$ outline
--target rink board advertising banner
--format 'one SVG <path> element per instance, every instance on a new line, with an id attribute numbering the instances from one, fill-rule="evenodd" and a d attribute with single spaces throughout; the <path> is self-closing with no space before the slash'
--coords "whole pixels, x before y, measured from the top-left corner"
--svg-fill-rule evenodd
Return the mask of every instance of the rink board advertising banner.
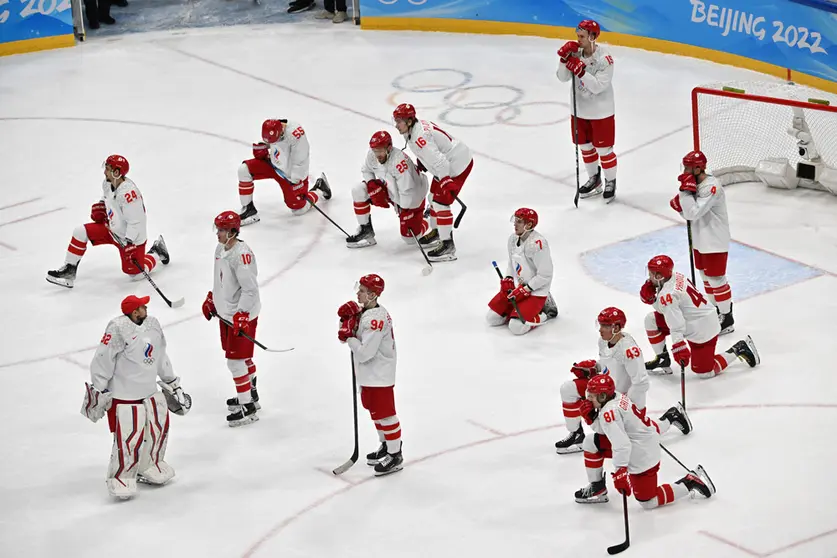
<path id="1" fill-rule="evenodd" d="M 8 54 L 72 45 L 74 41 L 73 34 L 72 7 L 71 0 L 0 0 L 0 54 Z"/>
<path id="2" fill-rule="evenodd" d="M 509 23 L 507 32 L 513 34 L 527 24 L 543 26 L 573 28 L 583 19 L 594 19 L 602 25 L 603 32 L 669 42 L 731 54 L 832 81 L 837 81 L 837 14 L 826 8 L 831 3 L 808 1 L 772 0 L 604 0 L 361 0 L 362 22 L 371 19 L 370 26 L 374 27 L 374 18 L 416 18 L 426 21 L 420 29 L 428 29 L 427 20 Z M 636 45 L 655 50 L 652 40 L 645 46 L 640 40 Z M 479 26 L 468 25 L 461 29 L 480 32 Z M 682 54 L 699 55 L 684 48 Z M 445 29 L 456 29 L 446 24 Z"/>

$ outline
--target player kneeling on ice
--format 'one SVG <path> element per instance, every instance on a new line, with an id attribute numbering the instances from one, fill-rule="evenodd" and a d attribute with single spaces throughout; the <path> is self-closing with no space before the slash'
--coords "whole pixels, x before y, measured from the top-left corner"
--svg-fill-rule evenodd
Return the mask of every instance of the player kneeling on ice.
<path id="1" fill-rule="evenodd" d="M 352 189 L 354 209 L 359 225 L 357 233 L 346 238 L 348 248 L 359 248 L 376 245 L 375 234 L 371 221 L 371 205 L 384 208 L 394 205 L 400 220 L 400 231 L 403 240 L 409 244 L 413 243 L 413 237 L 420 239 L 428 231 L 429 225 L 423 216 L 428 189 L 426 178 L 418 172 L 412 160 L 399 149 L 393 147 L 391 135 L 385 131 L 378 131 L 371 137 L 369 144 L 370 148 L 361 170 L 363 181 Z"/>
<path id="2" fill-rule="evenodd" d="M 239 194 L 242 207 L 240 214 L 242 227 L 257 222 L 261 219 L 253 202 L 254 180 L 273 179 L 278 183 L 282 191 L 285 203 L 294 215 L 305 214 L 319 199 L 319 191 L 325 200 L 331 199 L 332 193 L 324 174 L 318 178 L 313 188 L 309 192 L 309 145 L 306 133 L 300 124 L 283 119 L 270 119 L 264 121 L 262 127 L 262 142 L 253 144 L 253 158 L 243 161 L 238 170 L 239 184 Z"/>
<path id="3" fill-rule="evenodd" d="M 607 489 L 603 469 L 604 459 L 611 458 L 616 471 L 612 474 L 614 487 L 619 493 L 630 496 L 631 492 L 643 508 L 652 509 L 689 495 L 697 494 L 709 499 L 715 492 L 715 487 L 702 466 L 698 465 L 696 469 L 674 483 L 658 485 L 658 474 L 660 463 L 660 428 L 658 424 L 645 416 L 645 409 L 638 408 L 627 395 L 617 391 L 613 379 L 608 375 L 598 375 L 591 379 L 587 386 L 586 398 L 579 409 L 584 422 L 590 425 L 595 434 L 585 439 L 583 445 L 585 466 L 590 484 L 574 493 L 577 503 L 603 503 L 608 501 Z"/>
<path id="4" fill-rule="evenodd" d="M 555 444 L 557 453 L 562 454 L 580 452 L 585 438 L 582 426 L 581 408 L 584 403 L 589 381 L 602 373 L 611 376 L 618 392 L 626 394 L 643 412 L 646 406 L 646 397 L 650 382 L 644 363 L 641 350 L 632 336 L 624 330 L 627 321 L 624 312 L 618 308 L 608 307 L 599 313 L 597 320 L 600 337 L 598 343 L 599 360 L 586 360 L 573 364 L 571 371 L 577 378 L 562 383 L 560 390 L 563 406 L 563 414 L 569 435 Z M 666 433 L 673 424 L 686 436 L 692 429 L 691 421 L 682 406 L 678 403 L 663 414 L 658 421 L 662 431 Z"/>
<path id="5" fill-rule="evenodd" d="M 102 198 L 91 206 L 91 222 L 75 228 L 65 257 L 65 263 L 60 269 L 48 271 L 46 279 L 50 283 L 69 288 L 73 288 L 79 262 L 87 249 L 88 240 L 92 245 L 113 245 L 118 247 L 122 263 L 122 272 L 135 279 L 142 277 L 142 270 L 149 272 L 155 268 L 158 260 L 166 266 L 171 259 L 162 235 L 157 239 L 147 253 L 145 249 L 147 240 L 146 223 L 147 219 L 144 201 L 140 191 L 132 180 L 126 177 L 129 170 L 129 162 L 121 155 L 110 155 L 103 164 L 105 179 L 102 184 Z"/>
<path id="6" fill-rule="evenodd" d="M 337 338 L 348 345 L 353 353 L 354 367 L 363 407 L 368 410 L 377 430 L 381 444 L 378 450 L 367 455 L 367 464 L 373 466 L 377 476 L 393 473 L 403 468 L 403 459 L 401 451 L 401 426 L 395 410 L 394 391 L 397 358 L 392 320 L 386 309 L 378 304 L 378 299 L 384 289 L 384 280 L 374 273 L 360 277 L 357 287 L 357 302 L 351 300 L 339 307 L 338 315 L 341 320 Z"/>
<path id="7" fill-rule="evenodd" d="M 507 323 L 511 332 L 517 335 L 526 334 L 532 328 L 558 316 L 558 308 L 549 291 L 553 275 L 553 265 L 547 240 L 538 232 L 534 230 L 538 223 L 538 215 L 533 209 L 520 208 L 514 214 L 511 220 L 514 226 L 514 232 L 508 239 L 508 263 L 506 276 L 501 278 L 500 290 L 488 304 L 490 309 L 486 319 L 491 326 L 499 326 Z"/>
<path id="8" fill-rule="evenodd" d="M 121 304 L 122 315 L 109 322 L 91 363 L 91 382 L 86 384 L 86 393 L 80 413 L 95 423 L 106 414 L 110 430 L 113 434 L 113 446 L 106 481 L 111 496 L 127 499 L 135 494 L 137 481 L 158 485 L 166 484 L 175 474 L 174 469 L 164 460 L 169 436 L 169 410 L 180 415 L 185 415 L 191 407 L 191 397 L 180 388 L 180 380 L 175 374 L 168 356 L 165 336 L 157 319 L 146 314 L 149 297 L 125 297 Z M 155 382 L 158 378 L 163 392 L 158 391 Z"/>
<path id="9" fill-rule="evenodd" d="M 261 408 L 256 387 L 256 367 L 253 361 L 254 343 L 241 334 L 245 334 L 255 338 L 261 304 L 257 278 L 258 270 L 255 255 L 247 244 L 238 238 L 241 225 L 240 216 L 233 211 L 225 211 L 218 215 L 214 220 L 218 243 L 215 254 L 213 290 L 209 292 L 202 306 L 203 315 L 208 320 L 219 316 L 220 339 L 236 389 L 237 396 L 227 400 L 228 410 L 232 413 L 227 416 L 228 426 L 235 427 L 258 421 L 257 411 Z"/>
<path id="10" fill-rule="evenodd" d="M 739 358 L 753 368 L 760 363 L 760 356 L 751 337 L 738 341 L 724 353 L 715 354 L 716 345 L 721 329 L 715 309 L 683 274 L 674 272 L 674 262 L 669 256 L 659 255 L 651 259 L 647 265 L 649 276 L 639 292 L 643 302 L 653 306 L 654 310 L 646 316 L 645 323 L 648 339 L 657 356 L 654 360 L 646 363 L 646 369 L 653 374 L 671 374 L 671 358 L 666 348 L 665 340 L 670 334 L 675 362 L 685 368 L 691 362 L 691 370 L 705 379 L 719 374 Z"/>

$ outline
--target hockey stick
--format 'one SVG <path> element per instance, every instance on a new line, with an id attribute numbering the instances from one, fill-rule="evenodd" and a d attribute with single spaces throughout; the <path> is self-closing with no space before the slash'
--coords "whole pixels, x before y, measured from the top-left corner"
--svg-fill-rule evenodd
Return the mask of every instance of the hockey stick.
<path id="1" fill-rule="evenodd" d="M 453 198 L 460 204 L 462 208 L 455 220 L 453 227 L 458 228 L 461 221 L 464 215 L 467 210 L 467 207 L 461 200 L 457 195 Z"/>
<path id="2" fill-rule="evenodd" d="M 628 513 L 628 503 L 627 494 L 623 493 L 624 526 L 625 526 L 625 542 L 607 548 L 608 555 L 614 555 L 620 553 L 629 548 L 630 544 L 629 516 Z"/>
<path id="3" fill-rule="evenodd" d="M 691 221 L 687 220 L 687 232 L 689 252 L 691 273 L 691 279 L 693 286 L 696 286 L 695 267 L 694 258 L 693 241 L 692 232 Z"/>
<path id="4" fill-rule="evenodd" d="M 572 80 L 572 88 L 571 93 L 573 109 L 573 129 L 575 148 L 576 180 L 576 190 L 574 198 L 574 204 L 577 209 L 580 195 L 580 173 L 579 156 L 578 133 L 577 102 L 576 104 L 576 77 L 573 73 Z"/>
<path id="5" fill-rule="evenodd" d="M 681 403 L 684 410 L 686 410 L 686 399 L 685 376 L 685 365 L 681 363 Z"/>
<path id="6" fill-rule="evenodd" d="M 354 358 L 353 353 L 350 352 L 352 375 L 353 411 L 354 427 L 354 449 L 352 454 L 348 461 L 332 470 L 334 475 L 339 475 L 345 473 L 358 461 L 359 451 L 358 419 L 357 412 L 357 390 L 355 368 Z"/>
<path id="7" fill-rule="evenodd" d="M 422 275 L 427 276 L 433 272 L 433 266 L 420 242 L 411 229 L 408 229 L 417 246 L 422 254 L 427 264 L 422 270 Z"/>
<path id="8" fill-rule="evenodd" d="M 183 297 L 173 302 L 164 295 L 150 276 L 143 266 L 141 266 L 133 256 L 131 260 L 134 264 L 144 276 L 145 278 L 151 285 L 166 303 L 170 308 L 180 308 L 185 304 L 185 300 Z M 124 252 L 125 245 L 111 230 L 110 232 L 111 236 Z"/>
<path id="9" fill-rule="evenodd" d="M 294 350 L 293 347 L 285 349 L 270 349 L 243 331 L 239 331 L 239 335 L 250 341 L 262 349 L 268 352 L 273 352 L 277 353 L 288 352 Z M 229 327 L 234 328 L 233 324 L 216 313 L 213 314 L 223 323 Z"/>
<path id="10" fill-rule="evenodd" d="M 693 474 L 693 471 L 687 467 L 675 456 L 661 443 L 660 442 L 660 447 L 676 462 L 688 472 Z"/>
<path id="11" fill-rule="evenodd" d="M 350 235 L 332 219 L 322 210 L 315 203 L 311 203 L 311 206 L 315 209 L 321 214 L 330 222 L 342 232 L 348 238 Z"/>

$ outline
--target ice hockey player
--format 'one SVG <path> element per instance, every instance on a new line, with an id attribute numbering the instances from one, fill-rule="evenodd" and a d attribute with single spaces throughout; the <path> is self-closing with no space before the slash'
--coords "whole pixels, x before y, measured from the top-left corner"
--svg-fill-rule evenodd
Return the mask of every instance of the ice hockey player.
<path id="1" fill-rule="evenodd" d="M 239 215 L 233 211 L 224 211 L 214 219 L 218 243 L 215 252 L 214 277 L 213 290 L 209 292 L 202 306 L 203 315 L 209 321 L 215 315 L 232 324 L 228 325 L 219 320 L 221 345 L 236 388 L 237 396 L 226 400 L 230 413 L 227 417 L 229 426 L 234 427 L 245 425 L 258 420 L 259 398 L 256 388 L 256 367 L 253 361 L 254 343 L 244 337 L 242 333 L 255 337 L 259 313 L 261 308 L 259 289 L 257 280 L 258 272 L 256 257 L 248 245 L 239 238 L 241 223 Z"/>
<path id="2" fill-rule="evenodd" d="M 616 471 L 612 474 L 614 487 L 619 493 L 629 496 L 633 493 L 635 498 L 644 509 L 651 509 L 665 505 L 687 496 L 709 498 L 716 493 L 715 486 L 701 465 L 674 483 L 658 485 L 658 474 L 660 463 L 660 429 L 658 424 L 645 416 L 645 409 L 638 408 L 628 396 L 617 391 L 613 379 L 608 375 L 598 375 L 591 379 L 587 387 L 586 398 L 582 403 L 580 411 L 582 417 L 592 428 L 595 434 L 585 439 L 583 445 L 585 466 L 590 484 L 574 493 L 577 503 L 602 503 L 608 501 L 606 483 L 603 470 L 604 459 L 611 458 Z"/>
<path id="3" fill-rule="evenodd" d="M 677 178 L 680 182 L 679 192 L 670 202 L 671 207 L 692 225 L 694 267 L 699 270 L 703 280 L 705 290 L 716 309 L 721 326 L 721 335 L 734 331 L 733 306 L 731 289 L 726 278 L 726 271 L 730 239 L 729 223 L 724 188 L 715 177 L 706 173 L 707 159 L 701 151 L 692 151 L 682 158 L 684 172 Z"/>
<path id="4" fill-rule="evenodd" d="M 377 131 L 369 141 L 369 150 L 361 170 L 363 181 L 357 184 L 352 190 L 354 209 L 359 225 L 358 232 L 346 239 L 348 248 L 359 248 L 376 245 L 375 234 L 371 221 L 371 205 L 384 208 L 394 206 L 400 220 L 400 230 L 402 238 L 408 244 L 414 244 L 413 236 L 419 239 L 428 231 L 429 225 L 423 215 L 428 188 L 426 179 L 423 174 L 419 173 L 411 159 L 398 148 L 393 147 L 391 135 L 385 131 Z"/>
<path id="5" fill-rule="evenodd" d="M 417 167 L 420 172 L 429 171 L 433 176 L 430 188 L 432 198 L 430 217 L 432 231 L 420 240 L 429 251 L 427 255 L 431 261 L 452 261 L 456 259 L 456 250 L 452 234 L 454 218 L 451 207 L 464 185 L 473 167 L 473 160 L 471 152 L 467 145 L 450 135 L 432 122 L 417 119 L 414 106 L 409 104 L 399 104 L 394 111 L 393 116 L 396 127 L 406 141 L 412 153 L 419 161 Z"/>
<path id="6" fill-rule="evenodd" d="M 169 410 L 183 416 L 191 409 L 191 397 L 183 391 L 168 356 L 166 339 L 158 320 L 147 313 L 149 298 L 130 295 L 121 302 L 122 315 L 110 320 L 90 365 L 91 381 L 87 383 L 81 413 L 95 423 L 106 414 L 110 430 L 113 435 L 113 446 L 106 481 L 110 496 L 127 499 L 135 495 L 138 481 L 161 486 L 174 477 L 175 471 L 165 460 L 169 434 Z M 157 383 L 163 389 L 162 393 L 157 390 Z"/>
<path id="7" fill-rule="evenodd" d="M 671 358 L 665 346 L 666 336 L 671 336 L 674 361 L 685 368 L 691 362 L 691 370 L 705 379 L 719 374 L 739 358 L 753 368 L 760 363 L 760 356 L 751 337 L 738 341 L 724 353 L 715 354 L 720 327 L 714 308 L 683 274 L 674 272 L 674 261 L 666 255 L 658 255 L 651 259 L 647 266 L 649 277 L 640 290 L 640 297 L 644 303 L 651 305 L 655 309 L 646 316 L 645 323 L 648 339 L 657 356 L 654 360 L 646 363 L 646 369 L 653 374 L 671 374 Z"/>
<path id="8" fill-rule="evenodd" d="M 171 259 L 162 235 L 146 253 L 146 210 L 142 194 L 133 181 L 126 176 L 129 170 L 129 164 L 126 158 L 120 155 L 111 155 L 105 160 L 101 199 L 91 206 L 91 222 L 75 228 L 65 256 L 65 263 L 61 268 L 47 272 L 46 281 L 67 288 L 73 288 L 79 262 L 87 249 L 88 240 L 92 245 L 114 245 L 119 249 L 123 272 L 133 278 L 142 278 L 141 266 L 148 272 L 152 271 L 159 261 L 166 266 Z"/>
<path id="9" fill-rule="evenodd" d="M 242 207 L 240 215 L 242 227 L 257 222 L 261 219 L 253 202 L 254 180 L 273 179 L 278 183 L 282 191 L 285 203 L 294 215 L 301 215 L 309 211 L 312 205 L 318 202 L 321 193 L 325 200 L 331 199 L 332 193 L 324 174 L 318 178 L 313 188 L 309 192 L 309 143 L 305 130 L 298 123 L 283 119 L 267 119 L 262 124 L 262 142 L 252 144 L 253 158 L 243 161 L 238 170 L 239 184 L 239 194 Z"/>
<path id="10" fill-rule="evenodd" d="M 397 358 L 392 320 L 386 309 L 377 302 L 384 289 L 384 280 L 376 274 L 369 274 L 360 278 L 356 287 L 357 301 L 349 301 L 339 307 L 338 314 L 340 321 L 338 340 L 347 343 L 353 354 L 354 368 L 363 407 L 368 410 L 377 430 L 381 445 L 378 450 L 367 455 L 367 464 L 374 467 L 375 475 L 380 477 L 403 469 L 403 459 L 401 449 L 401 426 L 395 410 L 394 389 Z"/>
<path id="11" fill-rule="evenodd" d="M 571 131 L 574 143 L 580 147 L 589 181 L 580 187 L 579 194 L 582 199 L 602 194 L 602 171 L 605 181 L 603 198 L 609 203 L 614 200 L 616 188 L 617 157 L 613 150 L 615 139 L 615 109 L 612 82 L 614 71 L 614 60 L 608 49 L 596 43 L 601 31 L 598 23 L 592 20 L 581 21 L 576 29 L 577 41 L 566 42 L 558 51 L 560 62 L 557 72 L 558 79 L 563 82 L 573 80 L 576 114 L 571 117 Z"/>
<path id="12" fill-rule="evenodd" d="M 615 307 L 608 307 L 600 312 L 597 319 L 600 338 L 598 342 L 599 361 L 591 359 L 572 364 L 571 372 L 575 375 L 575 379 L 564 382 L 560 389 L 566 426 L 569 432 L 568 436 L 556 443 L 556 452 L 560 454 L 580 452 L 585 436 L 581 423 L 580 409 L 584 401 L 589 380 L 601 374 L 610 375 L 619 393 L 624 393 L 643 411 L 646 407 L 646 396 L 650 384 L 641 350 L 632 336 L 624 330 L 627 320 L 623 311 Z M 692 431 L 691 421 L 680 403 L 666 411 L 659 419 L 659 424 L 665 433 L 674 424 L 685 436 Z"/>
<path id="13" fill-rule="evenodd" d="M 558 316 L 558 308 L 550 292 L 553 275 L 553 265 L 548 243 L 544 236 L 534 230 L 538 223 L 538 215 L 534 210 L 527 208 L 519 208 L 510 219 L 515 228 L 508 241 L 508 264 L 506 274 L 501 280 L 500 291 L 488 302 L 489 310 L 486 317 L 489 325 L 496 326 L 507 324 L 511 332 L 516 335 L 525 334 L 535 327 Z M 518 316 L 517 309 L 523 315 Z"/>

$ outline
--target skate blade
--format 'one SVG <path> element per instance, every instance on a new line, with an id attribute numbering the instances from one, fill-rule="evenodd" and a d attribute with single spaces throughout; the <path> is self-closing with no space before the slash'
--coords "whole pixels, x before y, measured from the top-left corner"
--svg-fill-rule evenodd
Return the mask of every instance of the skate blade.
<path id="1" fill-rule="evenodd" d="M 579 196 L 581 199 L 585 199 L 594 197 L 602 194 L 604 190 L 600 187 L 593 191 L 588 193 L 580 193 Z"/>
<path id="2" fill-rule="evenodd" d="M 566 448 L 556 448 L 556 453 L 562 455 L 582 452 L 583 450 L 581 444 L 576 444 Z"/>
<path id="3" fill-rule="evenodd" d="M 457 259 L 456 254 L 444 254 L 446 255 L 434 256 L 429 256 L 428 254 L 428 259 L 432 262 L 443 262 L 456 261 Z"/>
<path id="4" fill-rule="evenodd" d="M 748 335 L 745 342 L 753 354 L 755 361 L 755 365 L 759 365 L 761 361 L 759 353 L 750 335 Z"/>
<path id="5" fill-rule="evenodd" d="M 681 403 L 678 402 L 675 406 L 678 410 L 686 422 L 688 426 L 688 432 L 683 432 L 684 436 L 693 431 L 693 427 L 692 422 L 686 411 L 683 407 Z"/>
<path id="6" fill-rule="evenodd" d="M 593 499 L 576 498 L 575 501 L 581 504 L 594 504 L 605 503 L 609 502 L 609 498 L 607 494 Z"/>
<path id="7" fill-rule="evenodd" d="M 612 203 L 615 199 L 615 195 L 608 198 L 604 198 L 606 203 L 607 204 L 608 204 Z"/>
<path id="8" fill-rule="evenodd" d="M 716 487 L 704 468 L 699 464 L 696 468 L 695 472 L 698 477 L 701 478 L 710 490 L 710 494 L 713 495 L 716 493 Z"/>
<path id="9" fill-rule="evenodd" d="M 730 326 L 726 328 L 725 328 L 720 331 L 719 335 L 723 335 L 734 332 L 735 330 L 734 326 Z"/>
<path id="10" fill-rule="evenodd" d="M 377 244 L 376 240 L 372 239 L 368 239 L 354 243 L 347 243 L 347 248 L 354 249 L 364 248 L 373 246 Z"/>
<path id="11" fill-rule="evenodd" d="M 231 427 L 238 427 L 246 425 L 255 422 L 259 420 L 258 415 L 254 414 L 250 416 L 239 420 L 229 421 L 228 424 Z"/>
<path id="12" fill-rule="evenodd" d="M 661 367 L 663 368 L 658 368 L 647 370 L 647 374 L 655 376 L 661 376 L 670 375 L 674 373 L 671 367 Z"/>
<path id="13" fill-rule="evenodd" d="M 241 226 L 245 226 L 256 223 L 260 221 L 260 217 L 257 215 L 255 215 L 242 220 L 241 222 Z"/>
<path id="14" fill-rule="evenodd" d="M 381 472 L 375 471 L 375 476 L 377 477 L 386 476 L 393 473 L 400 471 L 403 469 L 403 464 L 395 467 L 387 471 Z"/>
<path id="15" fill-rule="evenodd" d="M 49 276 L 46 276 L 46 280 L 50 283 L 67 288 L 73 288 L 73 283 L 71 283 L 66 280 Z"/>
<path id="16" fill-rule="evenodd" d="M 231 412 L 236 412 L 240 410 L 241 409 L 241 405 L 228 405 L 228 411 Z M 255 407 L 257 411 L 261 409 L 261 405 L 257 402 L 255 402 Z"/>

